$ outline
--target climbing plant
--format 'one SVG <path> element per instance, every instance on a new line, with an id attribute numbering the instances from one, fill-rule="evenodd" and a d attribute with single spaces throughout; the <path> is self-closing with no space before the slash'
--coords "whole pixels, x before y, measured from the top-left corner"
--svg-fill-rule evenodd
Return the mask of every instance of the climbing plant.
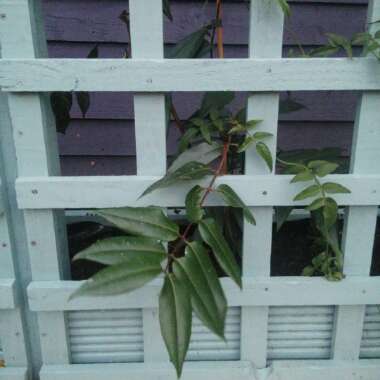
<path id="1" fill-rule="evenodd" d="M 71 298 L 85 295 L 104 296 L 128 293 L 159 277 L 163 280 L 159 298 L 159 315 L 161 330 L 170 358 L 180 378 L 190 340 L 193 312 L 209 330 L 224 340 L 227 301 L 219 278 L 229 276 L 238 287 L 242 288 L 239 241 L 234 238 L 235 234 L 233 230 L 243 218 L 252 225 L 256 224 L 255 216 L 231 186 L 219 183 L 218 179 L 226 174 L 244 174 L 244 153 L 247 149 L 254 150 L 272 173 L 276 165 L 285 174 L 293 174 L 292 183 L 302 182 L 306 187 L 294 197 L 294 201 L 311 200 L 306 208 L 310 213 L 318 231 L 319 253 L 303 271 L 304 275 L 323 275 L 329 280 L 339 280 L 343 278 L 343 259 L 337 231 L 338 207 L 333 195 L 351 192 L 340 184 L 325 180 L 325 177 L 338 169 L 338 164 L 325 159 L 307 157 L 300 160 L 290 160 L 281 155 L 273 157 L 267 143 L 275 137 L 258 129 L 262 120 L 247 120 L 245 108 L 234 114 L 229 106 L 235 95 L 229 91 L 204 94 L 200 107 L 185 122 L 179 118 L 173 99 L 170 94 L 166 95 L 167 113 L 174 122 L 180 133 L 177 156 L 170 165 L 165 176 L 147 188 L 140 196 L 145 197 L 152 193 L 188 182 L 190 189 L 185 196 L 186 224 L 180 225 L 167 215 L 164 209 L 155 206 L 94 210 L 96 214 L 126 233 L 125 235 L 101 240 L 76 255 L 75 260 L 90 260 L 107 266 L 81 285 Z M 176 46 L 165 52 L 166 58 L 198 58 L 206 56 L 214 57 L 216 42 L 217 58 L 224 58 L 222 12 L 222 0 L 217 0 L 214 19 L 179 42 Z M 351 57 L 353 44 L 362 43 L 365 49 L 378 57 L 379 53 L 378 35 L 363 33 L 350 40 L 330 34 L 326 46 L 307 53 L 300 45 L 298 54 L 305 56 L 326 56 L 335 53 L 342 49 Z M 280 112 L 291 112 L 304 107 L 288 97 L 280 103 Z M 219 218 L 215 209 L 206 205 L 210 197 L 218 197 L 224 202 L 223 217 Z M 291 212 L 291 208 L 278 209 L 277 221 L 280 225 Z M 84 115 L 89 105 L 89 95 L 81 95 L 79 99 Z M 173 19 L 169 1 L 164 0 L 164 13 L 169 19 Z M 285 0 L 276 0 L 287 16 L 291 13 Z M 129 31 L 129 16 L 126 10 L 120 16 Z M 70 96 L 65 94 L 66 102 L 71 103 Z M 125 58 L 131 55 L 127 48 Z"/>

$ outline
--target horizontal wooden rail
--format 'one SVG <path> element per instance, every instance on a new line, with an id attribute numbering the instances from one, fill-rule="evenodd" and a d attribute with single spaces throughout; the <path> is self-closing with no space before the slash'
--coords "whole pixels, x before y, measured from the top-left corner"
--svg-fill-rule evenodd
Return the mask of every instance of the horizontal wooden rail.
<path id="1" fill-rule="evenodd" d="M 110 176 L 106 177 L 23 177 L 18 179 L 16 183 L 18 206 L 22 209 L 58 209 L 95 208 L 155 205 L 165 207 L 183 207 L 186 193 L 195 183 L 180 184 L 173 188 L 158 190 L 149 195 L 138 200 L 139 197 L 147 187 L 159 178 L 150 176 Z M 239 176 L 228 175 L 218 179 L 217 184 L 228 184 L 238 193 L 248 206 L 267 206 L 304 205 L 309 201 L 297 202 L 293 201 L 294 196 L 306 185 L 302 184 L 290 184 L 291 176 L 283 175 L 270 176 L 266 175 L 253 175 Z M 335 197 L 338 203 L 342 205 L 380 205 L 380 175 L 332 175 L 325 178 L 323 182 L 335 181 L 351 189 L 351 194 L 343 194 Z M 215 196 L 210 196 L 208 205 L 212 206 L 224 204 Z M 204 181 L 205 186 L 208 181 Z"/>
<path id="2" fill-rule="evenodd" d="M 168 60 L 146 59 L 91 59 L 8 59 L 0 60 L 0 87 L 2 91 L 15 92 L 80 91 L 123 91 L 146 92 L 197 91 L 269 91 L 367 90 L 380 90 L 380 66 L 375 58 L 329 58 L 307 59 L 292 58 L 294 59 L 236 59 L 216 60 L 202 59 L 196 60 L 178 59 Z"/>
<path id="3" fill-rule="evenodd" d="M 13 279 L 0 279 L 0 310 L 3 309 L 14 309 L 17 305 L 16 299 L 15 280 Z"/>
<path id="4" fill-rule="evenodd" d="M 283 361 L 273 362 L 270 367 L 258 370 L 254 368 L 250 362 L 237 361 L 232 362 L 189 362 L 185 364 L 181 379 L 186 380 L 232 380 L 254 380 L 258 379 L 273 380 L 310 380 L 331 379 L 331 373 L 334 380 L 378 380 L 380 371 L 380 360 L 367 360 L 340 362 L 327 360 L 321 361 L 299 361 Z M 132 363 L 128 364 L 62 365 L 43 365 L 40 375 L 40 380 L 105 380 L 119 380 L 123 378 L 130 380 L 143 380 L 147 379 L 156 380 L 161 379 L 176 380 L 175 372 L 170 364 L 160 363 Z"/>
<path id="5" fill-rule="evenodd" d="M 242 291 L 228 279 L 221 280 L 227 296 L 229 306 L 282 306 L 289 305 L 293 306 L 322 305 L 356 305 L 379 304 L 380 277 L 350 277 L 339 282 L 330 282 L 323 278 L 293 277 L 275 277 L 264 279 L 247 277 L 243 279 L 244 286 Z M 32 282 L 28 288 L 29 307 L 34 311 L 92 310 L 158 307 L 158 295 L 162 284 L 160 279 L 155 281 L 127 295 L 108 297 L 82 297 L 69 300 L 70 295 L 80 286 L 81 282 L 67 281 L 52 281 Z"/>
<path id="6" fill-rule="evenodd" d="M 26 367 L 17 367 L 11 368 L 13 367 L 8 367 L 6 368 L 0 368 L 0 380 L 29 380 L 28 371 Z"/>

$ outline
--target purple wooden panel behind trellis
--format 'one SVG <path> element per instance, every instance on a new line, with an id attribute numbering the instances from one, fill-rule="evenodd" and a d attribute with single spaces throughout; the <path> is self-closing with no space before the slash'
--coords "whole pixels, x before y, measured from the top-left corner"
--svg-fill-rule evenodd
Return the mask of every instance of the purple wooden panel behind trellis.
<path id="1" fill-rule="evenodd" d="M 76 105 L 72 112 L 73 121 L 66 135 L 59 137 L 63 174 L 67 175 L 102 174 L 129 174 L 135 171 L 134 148 L 133 112 L 130 94 L 112 93 L 108 94 L 93 94 L 91 107 L 86 120 L 82 119 Z M 121 11 L 127 7 L 126 0 L 44 0 L 45 21 L 49 46 L 50 57 L 85 57 L 95 43 L 99 43 L 100 56 L 105 58 L 120 57 L 128 41 L 125 26 L 118 18 Z M 279 132 L 279 146 L 284 150 L 306 147 L 339 146 L 349 151 L 356 100 L 356 94 L 326 92 L 328 93 L 295 93 L 293 97 L 307 106 L 306 109 L 282 117 Z M 307 1 L 297 0 L 291 2 L 293 15 L 286 25 L 284 40 L 285 49 L 284 54 L 299 41 L 307 47 L 324 44 L 326 32 L 335 32 L 349 37 L 356 32 L 364 30 L 367 0 L 336 0 L 332 3 L 325 0 Z M 184 1 L 174 0 L 173 5 L 174 23 L 165 22 L 165 41 L 172 44 L 213 17 L 215 5 L 210 1 L 206 7 L 201 1 Z M 248 21 L 248 8 L 243 1 L 225 1 L 224 21 L 226 49 L 226 57 L 247 57 Z M 201 94 L 176 94 L 176 104 L 181 117 L 187 117 L 199 102 Z M 168 153 L 173 154 L 175 150 L 176 135 L 174 131 L 168 140 Z M 244 96 L 239 94 L 237 103 L 242 104 Z"/>

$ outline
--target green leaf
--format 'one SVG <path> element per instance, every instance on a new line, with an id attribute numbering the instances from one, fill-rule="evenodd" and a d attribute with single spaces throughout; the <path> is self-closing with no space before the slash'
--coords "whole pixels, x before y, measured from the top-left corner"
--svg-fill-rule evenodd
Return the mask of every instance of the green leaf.
<path id="1" fill-rule="evenodd" d="M 308 167 L 313 170 L 314 173 L 319 177 L 323 177 L 334 172 L 339 166 L 338 164 L 331 162 L 320 160 L 315 160 L 317 161 L 313 161 L 309 162 Z"/>
<path id="2" fill-rule="evenodd" d="M 204 55 L 205 45 L 210 48 L 209 42 L 205 39 L 209 31 L 209 26 L 204 26 L 198 30 L 188 35 L 183 39 L 178 42 L 174 47 L 169 50 L 166 50 L 165 58 L 174 59 L 172 58 L 182 59 L 186 58 L 190 59 L 195 58 L 199 58 L 201 55 L 201 51 Z"/>
<path id="3" fill-rule="evenodd" d="M 186 207 L 187 218 L 188 218 L 190 222 L 194 223 L 198 223 L 203 217 L 204 215 L 204 211 L 201 207 L 200 204 L 205 190 L 197 184 L 196 186 L 192 188 L 188 194 L 187 194 L 185 203 Z"/>
<path id="4" fill-rule="evenodd" d="M 319 198 L 315 200 L 306 208 L 310 211 L 314 211 L 319 209 L 325 206 L 325 199 L 323 198 Z"/>
<path id="5" fill-rule="evenodd" d="M 246 151 L 250 146 L 256 142 L 256 140 L 251 136 L 246 136 L 244 142 L 240 145 L 238 149 L 238 153 L 241 153 Z"/>
<path id="6" fill-rule="evenodd" d="M 243 201 L 241 199 L 230 186 L 223 184 L 219 186 L 218 185 L 217 191 L 224 201 L 228 206 L 236 208 L 240 208 L 243 210 L 243 214 L 246 220 L 250 223 L 254 225 L 256 224 L 255 218 L 254 217 L 249 207 L 247 207 Z"/>
<path id="7" fill-rule="evenodd" d="M 315 273 L 315 270 L 313 266 L 308 266 L 304 268 L 302 272 L 302 276 L 310 277 L 311 276 Z"/>
<path id="8" fill-rule="evenodd" d="M 249 120 L 249 121 L 245 123 L 245 127 L 249 130 L 251 130 L 257 127 L 262 121 L 263 120 Z"/>
<path id="9" fill-rule="evenodd" d="M 183 152 L 187 149 L 191 142 L 194 137 L 198 135 L 199 131 L 197 128 L 190 128 L 186 130 L 186 131 L 181 137 L 179 141 L 178 148 L 179 152 Z"/>
<path id="10" fill-rule="evenodd" d="M 95 213 L 101 216 L 119 228 L 133 235 L 148 237 L 164 241 L 173 241 L 179 237 L 179 229 L 178 225 L 165 216 L 162 209 L 157 207 L 127 207 L 123 208 L 96 210 Z"/>
<path id="11" fill-rule="evenodd" d="M 315 185 L 311 185 L 296 195 L 293 200 L 296 201 L 300 201 L 308 198 L 313 197 L 319 194 L 320 192 L 320 188 L 319 186 L 314 184 Z"/>
<path id="12" fill-rule="evenodd" d="M 72 106 L 72 92 L 53 92 L 50 96 L 50 101 L 53 113 L 55 117 L 56 129 L 59 133 L 65 134 L 71 120 L 70 113 Z"/>
<path id="13" fill-rule="evenodd" d="M 323 208 L 323 215 L 327 229 L 334 225 L 337 219 L 338 213 L 338 206 L 335 200 L 331 198 L 326 198 L 325 200 L 325 204 Z"/>
<path id="14" fill-rule="evenodd" d="M 211 247 L 214 254 L 219 264 L 226 274 L 232 278 L 239 287 L 242 287 L 241 276 L 241 271 L 230 248 L 227 243 L 224 237 L 220 228 L 213 219 L 209 218 L 201 221 L 199 225 L 199 231 L 203 240 Z"/>
<path id="15" fill-rule="evenodd" d="M 264 132 L 257 132 L 253 134 L 253 136 L 256 140 L 260 140 L 265 139 L 271 137 L 273 137 L 273 134 L 272 133 Z"/>
<path id="16" fill-rule="evenodd" d="M 75 255 L 74 260 L 84 259 L 100 263 L 106 265 L 113 265 L 125 262 L 134 261 L 137 257 L 142 256 L 151 258 L 153 260 L 155 259 L 159 262 L 163 261 L 167 256 L 165 248 L 162 244 L 153 239 L 142 237 L 133 237 L 119 236 L 101 240 Z"/>
<path id="17" fill-rule="evenodd" d="M 330 45 L 336 47 L 340 47 L 344 49 L 345 50 L 348 57 L 352 58 L 353 55 L 352 50 L 351 42 L 346 38 L 342 36 L 332 33 L 328 33 L 325 35 L 327 35 Z"/>
<path id="18" fill-rule="evenodd" d="M 99 54 L 98 45 L 96 44 L 92 50 L 88 53 L 87 58 L 91 59 L 95 59 L 98 58 Z"/>
<path id="19" fill-rule="evenodd" d="M 200 143 L 200 144 L 194 146 L 186 150 L 182 153 L 176 158 L 168 169 L 168 173 L 173 172 L 180 168 L 184 165 L 190 162 L 194 161 L 205 164 L 208 164 L 212 162 L 220 156 L 222 152 L 222 147 L 217 144 Z"/>
<path id="20" fill-rule="evenodd" d="M 79 92 L 75 92 L 76 98 L 79 106 L 82 113 L 83 118 L 85 118 L 89 108 L 90 104 L 90 95 L 88 92 L 84 92 L 83 91 Z"/>
<path id="21" fill-rule="evenodd" d="M 81 296 L 104 296 L 124 294 L 130 292 L 143 286 L 163 272 L 159 261 L 142 255 L 140 256 L 135 256 L 134 259 L 129 261 L 108 267 L 100 271 L 91 278 L 82 284 L 79 289 L 72 294 L 70 298 L 71 299 Z"/>
<path id="22" fill-rule="evenodd" d="M 163 12 L 166 17 L 171 21 L 173 21 L 173 17 L 171 12 L 171 8 L 169 0 L 163 0 Z"/>
<path id="23" fill-rule="evenodd" d="M 327 57 L 332 55 L 338 52 L 339 51 L 339 47 L 332 46 L 328 45 L 324 46 L 322 46 L 318 48 L 312 50 L 309 54 L 313 57 Z"/>
<path id="24" fill-rule="evenodd" d="M 229 136 L 231 134 L 237 133 L 238 134 L 244 132 L 248 131 L 247 130 L 247 129 L 244 125 L 238 124 L 236 125 L 229 130 L 228 132 Z"/>
<path id="25" fill-rule="evenodd" d="M 224 339 L 224 330 L 227 307 L 227 302 L 214 266 L 209 257 L 203 245 L 199 242 L 192 242 L 187 245 L 186 249 L 185 256 L 174 263 L 173 270 L 177 278 L 184 284 L 191 294 L 192 304 L 194 312 L 203 323 L 207 327 L 218 336 Z"/>
<path id="26" fill-rule="evenodd" d="M 338 193 L 346 194 L 351 193 L 351 191 L 342 185 L 335 183 L 329 182 L 327 182 L 322 185 L 323 189 L 326 193 L 333 194 L 340 194 Z"/>
<path id="27" fill-rule="evenodd" d="M 295 112 L 306 108 L 305 105 L 295 101 L 289 97 L 285 98 L 287 99 L 280 100 L 279 113 L 281 114 L 285 114 Z"/>
<path id="28" fill-rule="evenodd" d="M 183 365 L 189 345 L 191 333 L 192 319 L 191 298 L 189 293 L 185 286 L 172 274 L 168 274 L 165 278 L 163 287 L 159 297 L 159 316 L 161 331 L 171 361 L 175 366 L 178 378 L 181 376 Z"/>
<path id="29" fill-rule="evenodd" d="M 268 147 L 265 143 L 261 142 L 258 142 L 256 145 L 256 150 L 260 157 L 264 160 L 268 167 L 271 172 L 273 169 L 273 160 L 272 155 Z"/>
<path id="30" fill-rule="evenodd" d="M 297 174 L 291 181 L 291 183 L 304 182 L 306 182 L 314 179 L 313 173 L 309 170 L 307 169 Z"/>
<path id="31" fill-rule="evenodd" d="M 235 96 L 234 92 L 226 91 L 224 92 L 207 92 L 204 96 L 201 104 L 200 113 L 203 115 L 208 113 L 213 109 L 220 110 L 224 108 L 226 106 L 233 100 Z"/>
<path id="32" fill-rule="evenodd" d="M 291 206 L 286 206 L 288 207 L 282 206 L 284 207 L 275 207 L 275 214 L 277 229 L 277 231 L 279 231 L 290 215 L 293 209 L 293 207 Z"/>
<path id="33" fill-rule="evenodd" d="M 208 144 L 212 144 L 211 138 L 211 134 L 209 128 L 209 124 L 206 120 L 199 118 L 194 118 L 190 120 L 192 124 L 193 124 L 200 128 L 199 129 L 203 138 L 206 140 Z"/>
<path id="34" fill-rule="evenodd" d="M 172 172 L 168 172 L 164 177 L 153 184 L 146 189 L 142 195 L 143 196 L 147 195 L 155 190 L 168 187 L 179 182 L 196 180 L 201 179 L 208 175 L 212 174 L 212 171 L 209 166 L 198 162 L 193 161 L 184 165 L 176 170 Z"/>
<path id="35" fill-rule="evenodd" d="M 285 15 L 285 16 L 289 17 L 290 15 L 290 7 L 287 1 L 288 0 L 277 0 L 278 3 L 282 10 Z"/>

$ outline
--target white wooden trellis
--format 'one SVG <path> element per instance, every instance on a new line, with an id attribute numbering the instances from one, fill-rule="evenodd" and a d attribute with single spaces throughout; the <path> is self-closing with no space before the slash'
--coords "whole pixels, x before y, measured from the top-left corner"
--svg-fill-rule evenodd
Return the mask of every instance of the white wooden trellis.
<path id="1" fill-rule="evenodd" d="M 16 272 L 12 253 L 15 248 L 14 234 L 12 237 L 10 218 L 10 210 L 7 193 L 7 180 L 4 169 L 2 150 L 5 146 L 1 143 L 6 139 L 5 132 L 7 119 L 5 96 L 0 93 L 0 204 L 0 358 L 6 367 L 0 368 L 0 380 L 25 380 L 28 375 L 28 365 L 27 344 L 24 335 L 25 327 L 24 316 L 22 310 L 22 296 L 20 292 L 21 285 L 16 279 Z"/>
<path id="2" fill-rule="evenodd" d="M 349 206 L 346 218 L 344 239 L 346 279 L 338 283 L 330 283 L 320 278 L 286 277 L 272 278 L 269 271 L 273 205 L 294 205 L 292 198 L 300 188 L 289 184 L 289 177 L 266 173 L 252 152 L 247 153 L 246 176 L 225 176 L 217 181 L 230 184 L 257 214 L 258 227 L 245 226 L 244 236 L 243 291 L 238 290 L 228 279 L 223 281 L 230 306 L 242 308 L 239 361 L 190 362 L 185 365 L 183 379 L 220 380 L 229 379 L 316 380 L 320 378 L 378 380 L 380 376 L 380 359 L 359 359 L 365 309 L 365 305 L 379 304 L 380 277 L 368 277 L 372 251 L 377 209 L 380 202 L 380 177 L 376 165 L 380 155 L 380 130 L 376 124 L 376 112 L 380 105 L 380 64 L 373 58 L 337 59 L 281 59 L 281 49 L 283 17 L 275 2 L 268 0 L 251 0 L 250 59 L 210 60 L 163 60 L 162 0 L 130 0 L 131 26 L 133 58 L 129 60 L 70 60 L 42 59 L 45 52 L 37 42 L 41 34 L 41 20 L 34 17 L 36 0 L 0 0 L 3 28 L 1 39 L 3 59 L 0 63 L 0 86 L 8 95 L 9 111 L 13 127 L 19 177 L 16 184 L 18 205 L 24 212 L 33 281 L 29 287 L 29 306 L 38 313 L 43 363 L 41 380 L 96 379 L 174 379 L 175 375 L 159 336 L 157 317 L 157 298 L 160 281 L 156 281 L 129 295 L 109 298 L 82 298 L 69 302 L 70 293 L 79 286 L 77 282 L 65 281 L 67 270 L 63 262 L 65 241 L 56 210 L 68 208 L 90 208 L 156 204 L 164 207 L 183 206 L 187 186 L 157 192 L 137 202 L 137 198 L 145 188 L 163 174 L 166 168 L 164 91 L 252 91 L 248 105 L 248 117 L 263 118 L 262 128 L 277 135 L 278 91 L 325 90 L 362 90 L 363 94 L 357 118 L 352 175 L 330 176 L 350 188 L 353 193 L 337 198 L 339 204 Z M 86 91 L 135 91 L 135 104 L 137 159 L 138 175 L 125 177 L 58 177 L 56 154 L 41 93 L 51 91 Z M 71 314 L 67 323 L 66 313 L 121 310 L 125 309 L 142 310 L 143 336 L 143 362 L 116 364 L 74 364 L 68 331 L 70 323 L 75 323 L 75 314 Z M 322 307 L 337 304 L 331 359 L 315 361 L 272 361 L 268 367 L 267 331 L 270 318 L 270 307 Z M 380 0 L 373 0 L 370 5 L 369 21 L 380 19 Z M 270 148 L 275 152 L 275 137 Z"/>

